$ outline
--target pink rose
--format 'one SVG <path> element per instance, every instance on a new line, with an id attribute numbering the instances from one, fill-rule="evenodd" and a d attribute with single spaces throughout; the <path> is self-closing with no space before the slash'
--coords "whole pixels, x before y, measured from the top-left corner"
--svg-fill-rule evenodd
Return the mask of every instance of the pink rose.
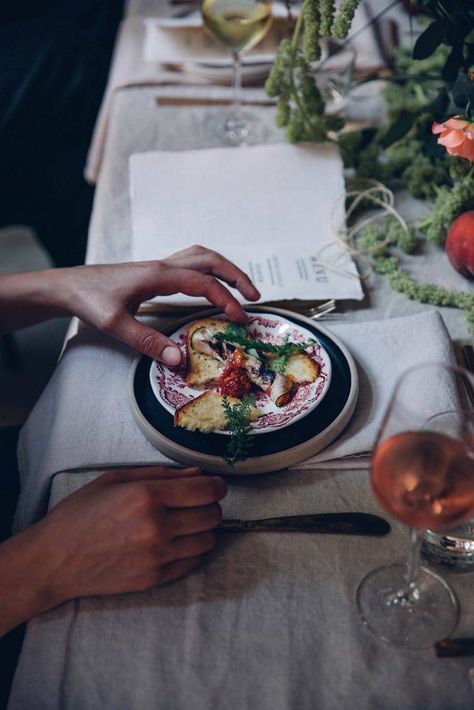
<path id="1" fill-rule="evenodd" d="M 450 155 L 465 158 L 474 164 L 474 124 L 456 117 L 454 117 L 442 123 L 433 123 L 432 130 L 433 134 L 438 135 L 438 144 L 443 145 Z"/>

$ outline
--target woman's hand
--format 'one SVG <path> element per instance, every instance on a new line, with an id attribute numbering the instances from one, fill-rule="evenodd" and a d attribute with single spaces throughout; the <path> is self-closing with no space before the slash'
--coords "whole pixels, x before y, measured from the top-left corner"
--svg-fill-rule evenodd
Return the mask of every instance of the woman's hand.
<path id="1" fill-rule="evenodd" d="M 73 314 L 104 332 L 121 340 L 135 349 L 169 365 L 177 365 L 180 359 L 180 352 L 174 343 L 164 335 L 141 323 L 134 317 L 141 303 L 156 296 L 182 293 L 191 296 L 203 297 L 225 312 L 230 320 L 244 324 L 248 318 L 236 299 L 220 281 L 236 287 L 247 301 L 256 301 L 261 295 L 244 272 L 218 253 L 199 246 L 195 246 L 158 261 L 99 266 L 85 266 L 67 269 L 57 269 L 25 274 L 0 277 L 0 330 L 23 326 L 58 315 Z"/>
<path id="2" fill-rule="evenodd" d="M 225 496 L 227 488 L 223 479 L 215 476 L 205 476 L 197 469 L 154 468 L 110 471 L 60 502 L 38 523 L 0 546 L 0 636 L 21 622 L 71 598 L 143 590 L 171 581 L 193 570 L 215 543 L 214 529 L 220 522 L 222 515 L 219 501 Z"/>
<path id="3" fill-rule="evenodd" d="M 240 304 L 231 293 L 218 279 L 238 289 L 247 300 L 254 301 L 261 296 L 246 274 L 218 253 L 199 246 L 194 246 L 160 261 L 123 264 L 112 266 L 86 266 L 71 270 L 68 291 L 70 298 L 69 309 L 86 322 L 123 341 L 135 349 L 169 365 L 177 365 L 180 359 L 180 352 L 174 343 L 164 335 L 138 321 L 134 316 L 142 302 L 155 296 L 182 293 L 191 296 L 205 297 L 208 301 L 224 311 L 231 321 L 245 323 L 248 319 Z"/>

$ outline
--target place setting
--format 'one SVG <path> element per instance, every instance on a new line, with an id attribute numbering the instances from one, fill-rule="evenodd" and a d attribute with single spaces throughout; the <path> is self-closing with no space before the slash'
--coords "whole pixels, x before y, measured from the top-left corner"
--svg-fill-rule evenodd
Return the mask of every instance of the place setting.
<path id="1" fill-rule="evenodd" d="M 234 3 L 210 1 L 206 4 L 188 4 L 183 7 L 163 2 L 155 4 L 158 16 L 130 17 L 123 20 L 113 64 L 89 152 L 85 173 L 89 182 L 95 183 L 102 163 L 109 123 L 110 108 L 117 95 L 129 89 L 158 87 L 155 103 L 158 109 L 206 108 L 205 126 L 208 139 L 215 145 L 251 145 L 266 142 L 273 133 L 258 114 L 260 109 L 277 106 L 277 101 L 267 95 L 264 87 L 280 44 L 293 31 L 300 9 L 298 4 L 286 7 L 284 3 L 259 0 L 246 0 L 237 8 Z M 349 109 L 348 95 L 354 86 L 354 78 L 372 75 L 384 66 L 384 59 L 371 28 L 371 15 L 364 5 L 355 18 L 352 30 L 354 40 L 347 43 L 323 41 L 319 82 L 330 112 L 336 114 Z M 396 45 L 396 29 L 382 17 L 377 25 L 387 41 L 386 51 L 392 54 Z M 367 97 L 358 97 L 349 112 L 353 118 L 367 110 Z M 380 106 L 369 98 L 369 114 L 380 112 Z"/>

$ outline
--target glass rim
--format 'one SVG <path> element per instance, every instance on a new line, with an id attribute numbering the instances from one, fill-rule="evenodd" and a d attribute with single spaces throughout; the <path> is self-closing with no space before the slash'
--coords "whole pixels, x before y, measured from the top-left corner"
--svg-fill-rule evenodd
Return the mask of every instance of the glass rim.
<path id="1" fill-rule="evenodd" d="M 441 368 L 445 370 L 449 370 L 467 380 L 474 390 L 474 374 L 456 363 L 449 363 L 437 361 L 428 361 L 413 364 L 398 376 L 391 391 L 387 407 L 377 431 L 373 450 L 374 452 L 379 443 L 382 431 L 384 430 L 387 420 L 391 415 L 396 404 L 396 393 L 405 378 L 417 370 L 433 368 Z M 457 412 L 467 416 L 474 421 L 474 410 L 467 409 L 461 401 L 461 405 L 459 409 L 443 410 L 437 414 L 440 415 L 449 412 Z"/>

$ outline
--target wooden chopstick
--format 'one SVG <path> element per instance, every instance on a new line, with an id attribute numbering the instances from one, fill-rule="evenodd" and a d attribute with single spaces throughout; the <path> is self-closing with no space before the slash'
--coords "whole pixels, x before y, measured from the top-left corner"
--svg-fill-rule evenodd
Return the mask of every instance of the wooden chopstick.
<path id="1" fill-rule="evenodd" d="M 156 104 L 162 106 L 227 106 L 232 105 L 233 101 L 229 99 L 197 98 L 175 97 L 156 97 Z M 259 107 L 270 107 L 276 105 L 275 101 L 269 100 L 256 101 L 246 100 L 239 102 L 243 105 Z"/>

